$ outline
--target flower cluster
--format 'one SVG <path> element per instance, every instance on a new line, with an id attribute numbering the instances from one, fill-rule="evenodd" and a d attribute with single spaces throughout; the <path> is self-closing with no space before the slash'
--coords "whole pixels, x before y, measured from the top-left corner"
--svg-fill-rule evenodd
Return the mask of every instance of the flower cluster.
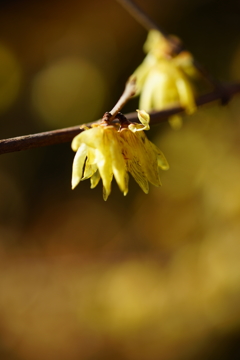
<path id="1" fill-rule="evenodd" d="M 147 54 L 143 62 L 135 71 L 132 76 L 136 78 L 137 82 L 137 94 L 140 94 L 140 100 L 139 107 L 145 109 L 146 111 L 157 110 L 162 110 L 174 106 L 182 106 L 186 111 L 189 114 L 193 113 L 196 109 L 192 85 L 189 79 L 192 77 L 196 76 L 196 71 L 193 65 L 193 59 L 190 53 L 186 51 L 174 56 L 174 50 L 171 43 L 159 32 L 156 30 L 151 30 L 144 45 L 144 50 Z M 176 43 L 181 41 L 173 36 L 171 37 Z"/>
<path id="2" fill-rule="evenodd" d="M 167 170 L 169 166 L 163 154 L 146 136 L 143 130 L 149 129 L 149 115 L 144 111 L 138 111 L 138 117 L 141 124 L 130 123 L 120 114 L 116 117 L 114 121 L 109 121 L 111 114 L 106 112 L 101 123 L 95 124 L 90 128 L 87 128 L 73 139 L 72 144 L 72 148 L 76 153 L 73 164 L 72 181 L 72 188 L 76 187 L 80 181 L 90 178 L 91 188 L 95 188 L 102 177 L 103 189 L 103 197 L 106 201 L 111 191 L 111 183 L 114 176 L 119 187 L 125 196 L 128 192 L 129 172 L 145 193 L 149 192 L 149 182 L 156 186 L 161 186 L 160 173 L 160 169 Z"/>

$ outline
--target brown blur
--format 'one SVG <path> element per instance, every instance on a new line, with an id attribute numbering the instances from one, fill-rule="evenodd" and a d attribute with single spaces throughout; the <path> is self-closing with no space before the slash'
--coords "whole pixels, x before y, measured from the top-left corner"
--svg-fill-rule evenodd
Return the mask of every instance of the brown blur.
<path id="1" fill-rule="evenodd" d="M 115 183 L 107 203 L 103 201 L 101 185 L 91 191 L 89 181 L 83 182 L 73 192 L 70 188 L 72 160 L 74 156 L 69 144 L 58 145 L 17 153 L 1 155 L 0 163 L 0 360 L 201 360 L 236 360 L 240 357 L 240 98 L 236 96 L 227 106 L 211 105 L 202 108 L 196 115 L 185 117 L 182 130 L 173 131 L 168 123 L 153 127 L 148 135 L 163 151 L 170 164 L 170 170 L 162 174 L 162 189 L 152 187 L 146 196 L 132 179 L 128 196 L 123 197 Z M 144 58 L 142 47 L 147 33 L 117 2 L 109 0 L 70 1 L 2 0 L 0 4 L 0 124 L 1 139 L 75 125 L 97 119 L 112 108 L 121 94 L 127 79 Z M 225 81 L 240 81 L 240 1 L 194 0 L 136 1 L 167 31 L 181 37 L 193 54 L 218 78 Z M 124 112 L 134 111 L 138 106 L 135 98 L 125 107 Z"/>

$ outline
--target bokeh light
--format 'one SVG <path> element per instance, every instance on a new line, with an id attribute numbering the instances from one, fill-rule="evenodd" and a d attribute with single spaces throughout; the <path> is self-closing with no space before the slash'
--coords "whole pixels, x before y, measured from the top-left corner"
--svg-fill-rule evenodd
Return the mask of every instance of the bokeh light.
<path id="1" fill-rule="evenodd" d="M 106 84 L 102 75 L 95 65 L 86 60 L 79 58 L 64 58 L 53 63 L 36 75 L 33 81 L 33 94 L 32 92 L 33 105 L 47 126 L 51 128 L 63 127 L 68 125 L 88 122 L 92 119 L 96 119 L 102 107 L 106 94 Z"/>
<path id="2" fill-rule="evenodd" d="M 22 77 L 22 73 L 20 65 L 13 53 L 7 47 L 0 43 L 0 113 L 4 112 L 10 107 L 17 97 L 19 93 Z"/>

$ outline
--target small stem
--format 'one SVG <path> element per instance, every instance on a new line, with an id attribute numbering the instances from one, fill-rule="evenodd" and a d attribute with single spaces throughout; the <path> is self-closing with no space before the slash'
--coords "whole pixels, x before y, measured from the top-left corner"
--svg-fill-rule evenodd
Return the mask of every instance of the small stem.
<path id="1" fill-rule="evenodd" d="M 114 120 L 114 119 L 118 112 L 120 112 L 120 111 L 129 99 L 135 95 L 136 89 L 136 80 L 135 78 L 131 78 L 127 83 L 124 91 L 117 103 L 110 112 L 111 114 L 111 116 L 109 120 L 110 121 Z"/>

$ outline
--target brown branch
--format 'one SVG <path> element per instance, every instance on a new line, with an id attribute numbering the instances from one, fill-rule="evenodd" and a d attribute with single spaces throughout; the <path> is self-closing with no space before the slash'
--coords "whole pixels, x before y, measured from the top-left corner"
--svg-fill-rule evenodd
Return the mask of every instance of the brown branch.
<path id="1" fill-rule="evenodd" d="M 0 141 L 0 154 L 8 153 L 13 152 L 25 150 L 57 144 L 69 142 L 78 134 L 82 131 L 79 126 L 74 126 L 76 127 L 72 127 L 61 129 L 40 133 L 1 140 Z M 173 115 L 184 111 L 184 109 L 180 107 L 174 107 L 166 110 L 151 112 L 151 125 L 160 123 L 166 121 L 169 117 Z M 201 96 L 196 100 L 196 104 L 199 106 L 218 100 L 222 100 L 222 92 L 217 90 L 212 92 Z M 237 83 L 224 86 L 225 92 L 229 98 L 238 93 L 240 93 L 240 83 Z M 134 122 L 139 122 L 136 112 L 125 115 L 128 120 Z M 85 125 L 90 126 L 94 122 Z"/>
<path id="2" fill-rule="evenodd" d="M 159 31 L 166 39 L 168 36 L 168 34 L 146 14 L 136 3 L 131 0 L 117 0 L 132 16 L 134 18 L 147 30 L 149 30 L 154 29 Z"/>

